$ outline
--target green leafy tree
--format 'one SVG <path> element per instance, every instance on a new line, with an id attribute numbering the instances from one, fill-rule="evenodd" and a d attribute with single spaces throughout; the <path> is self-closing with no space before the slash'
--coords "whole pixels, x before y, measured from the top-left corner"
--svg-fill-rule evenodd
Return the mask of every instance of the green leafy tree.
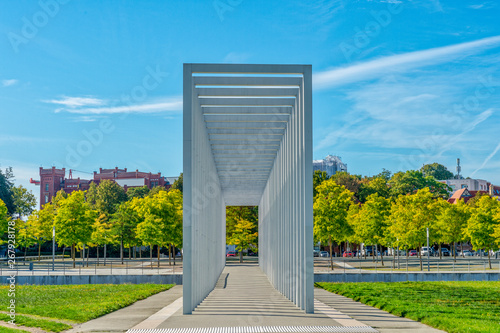
<path id="1" fill-rule="evenodd" d="M 119 242 L 120 246 L 120 256 L 122 263 L 124 259 L 123 252 L 123 247 L 139 241 L 142 239 L 137 239 L 136 228 L 145 219 L 139 214 L 138 210 L 144 203 L 145 199 L 134 198 L 130 201 L 122 202 L 112 217 L 110 232 L 110 235 L 114 236 L 114 240 Z M 146 245 L 151 245 L 151 243 L 147 243 Z"/>
<path id="2" fill-rule="evenodd" d="M 127 196 L 123 188 L 115 182 L 111 180 L 102 180 L 97 188 L 97 195 L 95 203 L 95 207 L 101 214 L 105 214 L 109 217 L 115 213 L 121 203 L 127 201 Z"/>
<path id="3" fill-rule="evenodd" d="M 437 226 L 441 231 L 442 242 L 453 244 L 453 250 L 454 260 L 456 260 L 457 243 L 464 240 L 464 230 L 467 225 L 468 220 L 470 216 L 470 210 L 463 200 L 459 200 L 456 204 L 452 204 L 445 202 L 437 218 Z"/>
<path id="4" fill-rule="evenodd" d="M 20 186 L 12 188 L 13 197 L 15 208 L 15 213 L 19 215 L 19 217 L 23 216 L 27 216 L 31 214 L 35 209 L 37 203 L 35 195 L 30 191 L 20 185 Z"/>
<path id="5" fill-rule="evenodd" d="M 160 247 L 167 246 L 171 253 L 171 245 L 178 241 L 182 232 L 182 193 L 176 189 L 169 191 L 160 191 L 152 196 L 142 199 L 142 204 L 134 207 L 144 221 L 137 225 L 137 237 L 145 244 L 154 245 L 158 245 L 157 255 L 158 257 L 158 267 L 160 264 Z"/>
<path id="6" fill-rule="evenodd" d="M 258 207 L 248 206 L 227 206 L 226 211 L 226 244 L 236 245 L 229 242 L 235 232 L 236 226 L 241 219 L 249 221 L 255 224 L 255 232 L 257 231 L 258 211 Z"/>
<path id="7" fill-rule="evenodd" d="M 407 250 L 412 248 L 416 248 L 420 249 L 426 242 L 426 227 L 431 228 L 436 223 L 439 212 L 439 207 L 435 202 L 434 195 L 430 192 L 428 188 L 424 188 L 414 194 L 406 195 L 400 195 L 391 206 L 391 213 L 389 218 L 390 224 L 388 229 L 394 239 L 396 239 L 396 245 L 401 247 Z M 422 271 L 422 258 L 420 254 L 420 268 Z M 431 236 L 435 237 L 432 232 Z"/>
<path id="8" fill-rule="evenodd" d="M 38 261 L 40 261 L 41 251 L 41 247 L 43 243 L 52 239 L 52 229 L 54 225 L 54 220 L 53 209 L 51 209 L 50 205 L 45 205 L 44 208 L 39 211 L 35 211 L 29 216 L 28 221 L 30 228 L 33 228 L 32 234 L 38 245 Z"/>
<path id="9" fill-rule="evenodd" d="M 96 209 L 96 207 L 98 199 L 98 191 L 96 183 L 92 181 L 89 186 L 89 188 L 86 192 L 85 190 L 85 197 L 87 202 L 91 207 L 92 209 Z"/>
<path id="10" fill-rule="evenodd" d="M 2 236 L 7 232 L 8 228 L 8 223 L 10 220 L 10 219 L 7 207 L 3 201 L 4 200 L 0 199 L 0 237 Z"/>
<path id="11" fill-rule="evenodd" d="M 347 190 L 351 191 L 356 198 L 359 199 L 359 192 L 361 185 L 361 176 L 357 175 L 352 175 L 347 172 L 337 172 L 333 175 L 332 175 L 330 179 L 334 180 L 337 185 L 339 185 L 344 186 Z"/>
<path id="12" fill-rule="evenodd" d="M 362 180 L 359 190 L 359 194 L 358 196 L 360 201 L 364 203 L 371 194 L 377 194 L 382 197 L 386 198 L 390 198 L 390 190 L 388 186 L 385 178 L 379 176 L 372 178 L 366 178 Z"/>
<path id="13" fill-rule="evenodd" d="M 392 196 L 397 197 L 401 195 L 413 194 L 422 189 L 427 188 L 435 197 L 448 198 L 450 189 L 448 185 L 438 182 L 433 176 L 424 176 L 421 171 L 410 170 L 405 172 L 396 172 L 388 182 Z"/>
<path id="14" fill-rule="evenodd" d="M 24 247 L 24 257 L 26 257 L 28 248 L 36 243 L 36 239 L 34 235 L 35 229 L 32 223 L 29 219 L 26 221 L 19 219 L 15 219 L 16 241 L 16 247 Z"/>
<path id="15" fill-rule="evenodd" d="M 388 223 L 388 217 L 390 213 L 390 202 L 387 198 L 382 197 L 375 193 L 369 196 L 364 204 L 359 208 L 353 210 L 353 213 L 349 212 L 348 216 L 348 220 L 355 235 L 355 239 L 366 244 L 375 245 L 375 255 L 377 252 L 377 244 L 385 245 Z M 382 265 L 383 263 L 383 255 L 382 258 Z"/>
<path id="16" fill-rule="evenodd" d="M 12 190 L 14 186 L 12 181 L 13 177 L 12 167 L 8 167 L 3 172 L 0 168 L 0 200 L 2 200 L 6 206 L 8 211 L 9 215 L 15 214 L 15 205 L 13 196 L 13 192 Z"/>
<path id="17" fill-rule="evenodd" d="M 469 219 L 464 233 L 469 237 L 474 249 L 476 250 L 480 249 L 487 250 L 488 254 L 489 268 L 492 269 L 491 265 L 490 250 L 495 248 L 498 241 L 495 237 L 495 230 L 500 224 L 499 214 L 500 208 L 500 202 L 495 198 L 488 196 L 483 196 L 478 199 L 475 207 L 471 209 L 471 215 Z"/>
<path id="18" fill-rule="evenodd" d="M 106 260 L 107 241 L 114 241 L 115 239 L 111 224 L 113 220 L 112 217 L 116 212 L 122 203 L 127 200 L 127 195 L 122 187 L 112 180 L 104 180 L 100 182 L 98 186 L 93 182 L 90 185 L 89 190 L 86 191 L 86 199 L 91 208 L 97 210 L 96 219 L 93 223 L 93 230 L 91 238 L 92 245 L 96 246 L 96 254 L 98 254 L 100 245 L 104 245 L 104 264 Z M 121 246 L 121 254 L 123 254 L 123 249 Z"/>
<path id="19" fill-rule="evenodd" d="M 454 174 L 447 169 L 444 165 L 437 163 L 433 163 L 431 164 L 427 164 L 423 166 L 420 170 L 425 176 L 431 176 L 437 180 L 445 180 L 454 178 Z"/>
<path id="20" fill-rule="evenodd" d="M 239 258 L 241 264 L 243 261 L 243 251 L 254 245 L 259 234 L 255 231 L 256 227 L 256 223 L 252 221 L 239 218 L 235 226 L 234 231 L 231 238 L 229 239 L 229 243 L 236 245 L 236 248 L 239 252 Z"/>
<path id="21" fill-rule="evenodd" d="M 91 242 L 90 240 L 91 245 L 96 246 L 96 256 L 99 265 L 99 246 L 104 244 L 104 265 L 106 265 L 106 250 L 107 244 L 115 243 L 117 237 L 113 230 L 113 226 L 109 218 L 105 213 L 97 214 L 98 215 L 93 224 L 92 227 Z"/>
<path id="22" fill-rule="evenodd" d="M 315 170 L 313 176 L 313 196 L 316 196 L 317 192 L 317 187 L 323 183 L 324 181 L 329 179 L 329 177 L 326 171 Z"/>
<path id="23" fill-rule="evenodd" d="M 175 179 L 173 186 L 172 184 L 172 189 L 175 189 L 179 190 L 182 194 L 183 190 L 183 174 L 182 172 L 176 181 Z"/>
<path id="24" fill-rule="evenodd" d="M 392 176 L 392 172 L 384 168 L 383 167 L 382 172 L 381 172 L 373 177 L 375 178 L 381 178 L 385 180 L 387 183 L 391 178 Z"/>
<path id="25" fill-rule="evenodd" d="M 128 189 L 126 193 L 128 198 L 128 200 L 132 200 L 134 198 L 142 198 L 146 197 L 149 193 L 149 188 L 145 185 L 141 187 L 133 187 Z"/>
<path id="26" fill-rule="evenodd" d="M 343 186 L 336 183 L 332 177 L 317 187 L 318 192 L 314 199 L 314 232 L 315 238 L 323 243 L 328 242 L 330 250 L 331 269 L 333 269 L 333 264 L 332 251 L 333 241 L 342 242 L 348 239 L 352 231 L 347 221 L 348 210 L 353 201 L 353 193 Z"/>
<path id="27" fill-rule="evenodd" d="M 76 246 L 79 244 L 88 244 L 91 240 L 92 230 L 92 226 L 95 221 L 97 214 L 97 212 L 91 209 L 90 205 L 85 200 L 84 193 L 81 191 L 74 191 L 65 199 L 60 200 L 56 215 L 54 219 L 55 225 L 57 230 L 56 235 L 56 240 L 61 244 L 67 246 L 71 246 L 72 250 L 73 267 L 75 267 L 75 258 Z"/>

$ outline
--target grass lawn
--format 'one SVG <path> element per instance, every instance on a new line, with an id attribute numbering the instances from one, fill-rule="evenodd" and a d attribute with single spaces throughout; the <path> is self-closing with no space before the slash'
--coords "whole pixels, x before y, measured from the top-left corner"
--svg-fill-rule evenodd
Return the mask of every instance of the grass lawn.
<path id="1" fill-rule="evenodd" d="M 411 282 L 389 283 L 316 283 L 317 287 L 342 295 L 389 312 L 395 315 L 419 321 L 430 326 L 450 332 L 500 332 L 500 282 L 491 282 L 472 281 L 468 282 Z"/>
<path id="2" fill-rule="evenodd" d="M 54 332 L 58 332 L 69 328 L 67 324 L 84 322 L 96 318 L 124 307 L 162 291 L 170 289 L 174 285 L 140 284 L 135 285 L 129 284 L 122 285 L 74 285 L 40 286 L 33 285 L 27 286 L 16 286 L 16 323 L 24 326 L 37 327 Z M 0 304 L 8 304 L 9 300 L 7 286 L 0 286 Z M 23 314 L 39 316 L 44 318 L 23 316 Z M 0 314 L 0 320 L 7 321 L 2 314 Z M 66 321 L 66 323 L 57 322 L 57 318 L 60 321 Z M 56 319 L 56 321 L 50 320 L 50 318 Z"/>
<path id="3" fill-rule="evenodd" d="M 8 328 L 6 327 L 0 326 L 0 333 L 30 333 L 24 330 Z"/>

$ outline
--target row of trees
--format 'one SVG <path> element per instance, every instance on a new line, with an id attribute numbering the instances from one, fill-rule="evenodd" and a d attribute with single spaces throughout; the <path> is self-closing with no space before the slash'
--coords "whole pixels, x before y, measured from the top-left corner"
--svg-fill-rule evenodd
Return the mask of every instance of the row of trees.
<path id="1" fill-rule="evenodd" d="M 41 210 L 36 210 L 24 221 L 20 219 L 16 220 L 17 238 L 17 243 L 25 248 L 38 243 L 39 253 L 42 244 L 47 241 L 52 240 L 52 227 L 56 229 L 56 240 L 59 246 L 71 247 L 71 256 L 74 263 L 76 251 L 86 247 L 96 247 L 97 257 L 99 257 L 99 247 L 104 246 L 104 258 L 106 258 L 106 246 L 112 244 L 120 244 L 120 256 L 123 262 L 123 249 L 139 246 L 149 246 L 152 258 L 153 246 L 157 245 L 157 254 L 159 259 L 161 247 L 167 247 L 171 258 L 173 249 L 182 247 L 182 192 L 177 189 L 172 189 L 168 191 L 161 187 L 154 188 L 150 191 L 146 186 L 131 189 L 126 193 L 123 188 L 113 181 L 109 180 L 102 180 L 98 186 L 92 182 L 88 191 L 77 191 L 67 194 L 61 190 L 52 199 L 50 203 L 45 204 Z"/>
<path id="2" fill-rule="evenodd" d="M 500 201 L 487 195 L 482 195 L 470 200 L 467 205 L 461 200 L 456 204 L 450 204 L 447 200 L 447 188 L 430 176 L 424 177 L 421 171 L 408 171 L 404 173 L 398 173 L 389 178 L 387 174 L 359 180 L 360 185 L 356 192 L 352 190 L 352 181 L 359 178 L 345 173 L 336 174 L 330 179 L 317 171 L 315 178 L 323 180 L 316 183 L 314 202 L 314 233 L 316 241 L 329 244 L 331 250 L 333 242 L 341 243 L 343 242 L 362 243 L 375 246 L 380 245 L 387 247 L 407 249 L 421 248 L 426 242 L 426 228 L 429 228 L 431 244 L 438 244 L 440 251 L 443 243 L 453 245 L 456 260 L 456 243 L 469 241 L 474 249 L 493 250 L 500 246 Z M 345 181 L 350 179 L 351 183 Z"/>

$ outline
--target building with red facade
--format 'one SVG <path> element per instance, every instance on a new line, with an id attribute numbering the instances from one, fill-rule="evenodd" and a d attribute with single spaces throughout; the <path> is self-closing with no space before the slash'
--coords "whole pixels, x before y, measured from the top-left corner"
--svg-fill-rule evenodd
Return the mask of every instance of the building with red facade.
<path id="1" fill-rule="evenodd" d="M 39 175 L 41 180 L 30 180 L 32 184 L 40 185 L 40 209 L 46 203 L 50 201 L 55 194 L 61 189 L 68 193 L 78 190 L 87 190 L 92 182 L 99 184 L 99 182 L 106 179 L 114 181 L 126 190 L 129 188 L 146 186 L 150 189 L 159 186 L 170 188 L 178 177 L 162 177 L 161 173 L 141 172 L 137 170 L 133 171 L 127 171 L 127 168 L 121 169 L 116 167 L 113 169 L 104 169 L 100 168 L 98 173 L 94 171 L 92 179 L 73 178 L 71 169 L 69 172 L 69 178 L 66 178 L 66 168 L 58 169 L 54 167 L 47 169 L 40 167 Z"/>

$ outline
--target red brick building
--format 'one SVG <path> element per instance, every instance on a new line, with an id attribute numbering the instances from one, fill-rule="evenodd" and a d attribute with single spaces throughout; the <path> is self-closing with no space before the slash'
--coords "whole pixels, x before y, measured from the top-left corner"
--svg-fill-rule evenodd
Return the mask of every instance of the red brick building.
<path id="1" fill-rule="evenodd" d="M 72 177 L 72 171 L 69 172 L 69 178 L 66 178 L 66 168 L 58 169 L 54 167 L 47 169 L 40 167 L 39 175 L 41 180 L 35 180 L 31 179 L 30 182 L 40 186 L 40 208 L 52 198 L 59 190 L 63 189 L 66 193 L 70 193 L 76 190 L 87 190 L 92 182 L 98 185 L 100 181 L 106 179 L 115 181 L 126 190 L 132 187 L 141 187 L 145 185 L 150 189 L 154 187 L 161 186 L 166 188 L 170 188 L 178 177 L 163 177 L 160 173 L 152 174 L 154 173 L 141 172 L 137 170 L 130 172 L 125 168 L 104 169 L 100 168 L 98 173 L 94 171 L 93 176 L 90 180 Z"/>

